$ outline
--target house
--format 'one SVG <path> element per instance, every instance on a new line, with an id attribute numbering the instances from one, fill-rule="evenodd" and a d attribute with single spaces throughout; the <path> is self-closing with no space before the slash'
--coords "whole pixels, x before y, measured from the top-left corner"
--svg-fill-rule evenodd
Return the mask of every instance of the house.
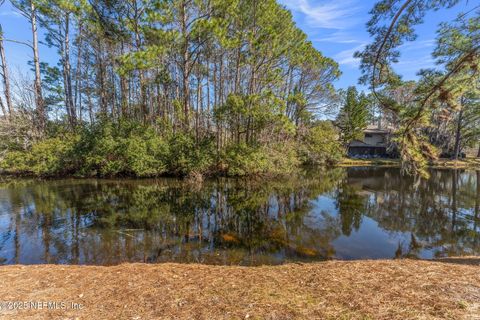
<path id="1" fill-rule="evenodd" d="M 388 128 L 382 128 L 376 125 L 369 125 L 364 131 L 364 136 L 362 140 L 354 140 L 349 144 L 348 149 L 348 156 L 355 158 L 387 157 L 391 156 L 388 146 L 389 146 L 392 129 Z"/>

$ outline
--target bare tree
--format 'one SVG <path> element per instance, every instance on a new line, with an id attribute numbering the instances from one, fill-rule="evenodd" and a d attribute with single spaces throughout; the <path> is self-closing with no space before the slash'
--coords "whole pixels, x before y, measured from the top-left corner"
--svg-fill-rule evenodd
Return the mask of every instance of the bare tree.
<path id="1" fill-rule="evenodd" d="M 10 117 L 13 109 L 11 96 L 10 85 L 9 72 L 4 48 L 4 44 L 2 27 L 0 24 L 0 61 L 2 69 L 2 73 L 1 74 L 3 81 L 4 93 L 6 101 L 6 105 L 8 110 L 8 114 Z M 2 108 L 6 108 L 5 107 L 2 103 Z M 4 110 L 4 114 L 6 114 L 5 112 Z"/>

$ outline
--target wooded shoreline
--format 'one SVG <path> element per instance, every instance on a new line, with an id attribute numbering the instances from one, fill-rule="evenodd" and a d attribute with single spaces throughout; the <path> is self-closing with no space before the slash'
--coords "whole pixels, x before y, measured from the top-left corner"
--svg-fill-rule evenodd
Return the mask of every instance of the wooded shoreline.
<path id="1" fill-rule="evenodd" d="M 479 46 L 474 45 L 480 24 L 475 9 L 440 27 L 433 52 L 436 67 L 419 71 L 417 80 L 403 81 L 390 66 L 398 60 L 397 49 L 416 38 L 415 28 L 426 14 L 448 6 L 443 2 L 422 6 L 409 4 L 397 9 L 393 4 L 374 6 L 367 29 L 372 37 L 372 43 L 356 53 L 362 74 L 359 82 L 372 92 L 360 92 L 354 87 L 334 88 L 342 73 L 340 64 L 322 53 L 321 49 L 297 23 L 288 7 L 274 0 L 258 1 L 117 1 L 81 2 L 12 0 L 0 2 L 25 18 L 24 23 L 32 31 L 30 40 L 16 39 L 16 33 L 0 28 L 0 87 L 0 167 L 11 172 L 30 173 L 39 176 L 112 176 L 129 175 L 147 177 L 169 174 L 184 176 L 221 172 L 231 176 L 289 172 L 301 164 L 335 164 L 342 158 L 353 141 L 360 142 L 360 148 L 376 147 L 391 151 L 402 159 L 401 164 L 405 172 L 425 174 L 428 162 L 440 155 L 461 158 L 467 148 L 479 148 L 478 60 Z M 11 43 L 24 45 L 33 57 L 31 73 L 13 72 L 9 54 Z M 388 130 L 390 134 L 373 145 L 362 145 L 369 124 Z M 50 56 L 39 51 L 39 43 L 58 51 Z M 390 28 L 384 26 L 391 18 L 383 15 L 396 12 Z M 398 19 L 412 11 L 416 19 Z"/>
<path id="2" fill-rule="evenodd" d="M 301 166 L 290 172 L 280 172 L 270 173 L 272 172 L 246 174 L 241 176 L 230 176 L 224 172 L 220 171 L 216 172 L 210 172 L 206 174 L 195 174 L 187 175 L 167 173 L 155 176 L 138 177 L 134 175 L 125 174 L 121 174 L 106 176 L 82 175 L 75 174 L 39 176 L 32 173 L 18 172 L 4 172 L 0 171 L 0 179 L 34 178 L 49 179 L 61 179 L 65 178 L 84 179 L 92 178 L 111 179 L 140 179 L 163 178 L 183 178 L 188 181 L 196 182 L 200 182 L 207 178 L 218 178 L 222 177 L 227 178 L 244 178 L 273 179 L 293 174 L 298 170 L 311 169 L 313 166 Z M 324 170 L 333 167 L 396 167 L 400 168 L 401 164 L 399 159 L 359 159 L 345 158 L 336 164 L 328 166 L 315 166 L 320 170 Z M 440 159 L 429 163 L 429 168 L 440 169 L 465 169 L 480 170 L 480 159 L 476 158 L 469 158 L 462 160 Z"/>

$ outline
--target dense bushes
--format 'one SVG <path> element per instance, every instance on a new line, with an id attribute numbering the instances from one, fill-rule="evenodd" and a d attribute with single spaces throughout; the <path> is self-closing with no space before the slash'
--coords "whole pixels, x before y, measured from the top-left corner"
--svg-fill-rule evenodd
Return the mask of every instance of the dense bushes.
<path id="1" fill-rule="evenodd" d="M 216 151 L 213 137 L 205 137 L 201 139 L 196 143 L 195 141 L 195 137 L 191 134 L 181 132 L 171 136 L 169 140 L 170 152 L 168 159 L 168 165 L 170 173 L 177 175 L 187 175 L 191 173 L 209 173 L 214 167 Z"/>
<path id="2" fill-rule="evenodd" d="M 34 144 L 28 151 L 16 151 L 8 152 L 5 158 L 2 162 L 1 166 L 8 171 L 23 173 L 32 173 L 36 175 L 47 175 L 68 174 L 75 171 L 74 161 L 75 157 L 74 149 L 78 141 L 78 136 L 70 134 L 60 137 L 55 137 L 46 139 Z"/>
<path id="3" fill-rule="evenodd" d="M 335 162 L 341 155 L 341 148 L 336 139 L 336 133 L 331 123 L 323 122 L 309 129 L 305 135 L 299 135 L 299 139 L 264 143 L 229 142 L 225 147 L 217 148 L 217 143 L 214 137 L 208 135 L 198 138 L 192 133 L 179 130 L 175 132 L 170 128 L 165 128 L 160 132 L 152 127 L 126 121 L 115 123 L 108 121 L 102 121 L 92 126 L 83 128 L 74 134 L 57 130 L 48 137 L 35 143 L 25 150 L 8 151 L 0 164 L 2 168 L 8 172 L 45 176 L 68 175 L 105 177 L 123 175 L 142 177 L 152 177 L 167 174 L 183 176 L 191 174 L 225 174 L 231 176 L 290 173 L 302 163 L 317 164 L 329 164 Z"/>
<path id="4" fill-rule="evenodd" d="M 302 162 L 315 165 L 333 164 L 341 160 L 344 151 L 338 140 L 338 132 L 330 121 L 321 121 L 311 128 L 308 131 L 305 135 L 303 135 L 300 151 Z"/>
<path id="5" fill-rule="evenodd" d="M 78 146 L 78 154 L 84 159 L 84 163 L 78 170 L 84 175 L 114 176 L 121 174 L 133 175 L 138 177 L 157 176 L 166 172 L 169 152 L 168 143 L 150 127 L 146 127 L 126 122 L 122 122 L 117 125 L 107 122 L 95 126 L 90 130 L 85 130 Z"/>

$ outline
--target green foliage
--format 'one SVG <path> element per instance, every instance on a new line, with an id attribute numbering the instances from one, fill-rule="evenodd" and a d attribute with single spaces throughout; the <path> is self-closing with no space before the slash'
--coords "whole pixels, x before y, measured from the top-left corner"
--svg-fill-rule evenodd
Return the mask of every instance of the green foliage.
<path id="1" fill-rule="evenodd" d="M 83 137 L 81 147 L 85 151 L 84 155 L 85 163 L 84 169 L 88 175 L 111 176 L 123 173 L 127 170 L 127 162 L 124 156 L 124 138 L 118 135 L 113 124 L 109 122 L 103 122 L 94 126 L 91 131 L 87 131 Z"/>
<path id="2" fill-rule="evenodd" d="M 349 87 L 345 94 L 345 102 L 339 113 L 337 120 L 337 124 L 341 131 L 341 139 L 345 147 L 353 140 L 363 139 L 363 131 L 366 127 L 369 116 L 368 105 L 368 99 L 363 93 L 359 95 L 355 87 Z"/>
<path id="3" fill-rule="evenodd" d="M 169 141 L 170 151 L 168 162 L 169 172 L 178 175 L 187 175 L 194 172 L 201 173 L 206 173 L 214 165 L 215 149 L 214 140 L 210 137 L 203 138 L 197 144 L 193 135 L 189 133 L 179 132 L 171 137 Z"/>
<path id="4" fill-rule="evenodd" d="M 297 148 L 297 144 L 292 141 L 286 141 L 282 142 L 276 142 L 264 145 L 261 149 L 266 156 L 267 160 L 267 168 L 266 172 L 269 172 L 273 174 L 280 175 L 290 173 L 294 171 L 301 163 L 298 155 Z"/>
<path id="5" fill-rule="evenodd" d="M 250 146 L 244 143 L 229 145 L 225 150 L 224 161 L 227 175 L 232 176 L 237 176 L 265 174 L 270 174 L 277 175 L 289 173 L 295 170 L 300 163 L 294 145 L 290 144 L 275 143 L 268 146 Z"/>
<path id="6" fill-rule="evenodd" d="M 233 144 L 227 147 L 225 151 L 224 161 L 227 169 L 226 170 L 227 174 L 231 176 L 241 176 L 245 175 L 249 173 L 256 174 L 264 172 L 267 168 L 267 161 L 264 154 L 260 150 L 258 147 L 253 147 L 243 143 Z"/>
<path id="7" fill-rule="evenodd" d="M 6 153 L 5 157 L 1 160 L 0 167 L 4 170 L 14 173 L 25 173 L 30 171 L 30 167 L 27 160 L 27 153 L 23 151 L 18 151 L 14 150 Z"/>
<path id="8" fill-rule="evenodd" d="M 80 176 L 113 176 L 124 175 L 147 177 L 170 174 L 179 176 L 216 173 L 238 175 L 292 172 L 301 162 L 299 131 L 307 131 L 321 106 L 328 105 L 334 92 L 333 81 L 341 75 L 337 63 L 319 52 L 296 25 L 289 10 L 276 0 L 250 1 L 231 0 L 187 1 L 148 0 L 144 1 L 103 1 L 92 3 L 87 1 L 43 0 L 34 1 L 16 0 L 13 4 L 28 17 L 33 9 L 44 43 L 57 50 L 60 58 L 57 65 L 41 63 L 41 85 L 34 95 L 36 109 L 31 122 L 24 126 L 17 124 L 6 135 L 14 131 L 23 133 L 0 144 L 0 157 L 7 153 L 6 170 L 44 175 L 63 174 L 66 169 Z M 35 148 L 50 149 L 49 164 L 31 170 L 31 165 L 42 161 L 25 162 L 16 151 L 30 155 Z M 64 155 L 60 143 L 66 131 L 79 136 Z M 31 93 L 18 95 L 28 97 L 20 107 L 31 108 Z M 30 126 L 39 133 L 35 138 L 28 137 Z M 316 128 L 313 136 L 321 135 Z M 308 145 L 316 144 L 311 137 Z"/>
<path id="9" fill-rule="evenodd" d="M 400 137 L 397 139 L 404 171 L 425 176 L 425 164 L 437 154 L 429 141 L 422 136 L 421 128 L 428 130 L 429 122 L 424 120 L 433 110 L 445 105 L 452 109 L 459 109 L 461 105 L 461 97 L 471 88 L 478 84 L 479 56 L 478 36 L 480 29 L 478 8 L 462 13 L 452 22 L 440 24 L 437 40 L 437 46 L 433 52 L 437 65 L 435 69 L 419 70 L 420 80 L 414 85 L 410 95 L 399 98 L 399 95 L 385 96 L 388 92 L 406 86 L 392 68 L 392 63 L 399 62 L 400 53 L 399 49 L 405 42 L 417 40 L 415 29 L 423 20 L 428 11 L 451 7 L 459 3 L 459 0 L 444 0 L 432 1 L 428 0 L 403 2 L 387 0 L 379 0 L 370 12 L 371 18 L 366 26 L 374 41 L 366 46 L 364 51 L 355 55 L 362 59 L 361 68 L 363 75 L 360 82 L 370 85 L 373 94 L 383 108 L 392 112 L 399 118 L 400 129 L 397 133 Z M 458 147 L 459 136 L 457 135 L 455 143 Z"/>
<path id="10" fill-rule="evenodd" d="M 342 149 L 338 140 L 338 134 L 331 122 L 323 121 L 317 123 L 305 131 L 295 139 L 289 136 L 296 127 L 289 127 L 290 121 L 276 121 L 277 130 L 283 130 L 285 140 L 247 143 L 243 141 L 229 143 L 224 147 L 218 149 L 214 136 L 206 135 L 197 139 L 193 132 L 180 130 L 175 132 L 168 128 L 159 132 L 151 126 L 146 126 L 133 121 L 121 120 L 117 123 L 102 119 L 94 125 L 79 129 L 76 134 L 65 133 L 61 126 L 52 131 L 52 136 L 39 141 L 24 150 L 10 150 L 0 164 L 7 172 L 33 174 L 39 176 L 54 176 L 68 174 L 107 177 L 125 175 L 140 177 L 152 177 L 167 174 L 185 176 L 194 173 L 204 174 L 221 173 L 231 176 L 258 175 L 278 175 L 292 172 L 302 163 L 321 165 L 335 163 L 341 158 Z"/>
<path id="11" fill-rule="evenodd" d="M 327 121 L 321 121 L 309 130 L 307 135 L 302 138 L 302 143 L 300 151 L 302 157 L 302 161 L 307 164 L 321 165 L 328 164 L 333 164 L 339 162 L 343 155 L 344 151 L 338 139 L 339 134 L 331 122 Z"/>
<path id="12" fill-rule="evenodd" d="M 89 175 L 112 176 L 120 174 L 134 175 L 138 177 L 157 176 L 163 174 L 166 170 L 166 165 L 169 153 L 168 143 L 161 138 L 151 127 L 147 127 L 134 122 L 122 121 L 117 125 L 107 121 L 103 121 L 96 125 L 90 130 L 86 130 L 79 145 L 79 154 L 84 154 L 85 164 L 82 170 Z"/>
<path id="13" fill-rule="evenodd" d="M 78 135 L 68 134 L 61 137 L 55 137 L 46 139 L 34 144 L 30 150 L 26 151 L 17 151 L 9 152 L 1 163 L 1 167 L 13 172 L 24 173 L 32 173 L 39 176 L 50 176 L 60 174 L 66 174 L 74 172 L 74 148 L 79 139 Z"/>
<path id="14" fill-rule="evenodd" d="M 428 159 L 436 159 L 438 156 L 438 150 L 427 141 L 426 137 L 416 132 L 411 132 L 405 128 L 401 128 L 398 133 L 398 136 L 394 140 L 399 146 L 401 158 L 405 161 L 401 169 L 409 174 L 418 174 L 427 179 L 430 175 L 426 169 L 428 163 Z"/>
<path id="15" fill-rule="evenodd" d="M 165 172 L 167 168 L 166 165 L 167 156 L 169 155 L 169 145 L 153 131 L 150 127 L 144 134 L 143 136 L 134 136 L 126 140 L 126 148 L 125 153 L 128 166 L 132 173 L 139 177 L 150 176 L 157 176 Z"/>

